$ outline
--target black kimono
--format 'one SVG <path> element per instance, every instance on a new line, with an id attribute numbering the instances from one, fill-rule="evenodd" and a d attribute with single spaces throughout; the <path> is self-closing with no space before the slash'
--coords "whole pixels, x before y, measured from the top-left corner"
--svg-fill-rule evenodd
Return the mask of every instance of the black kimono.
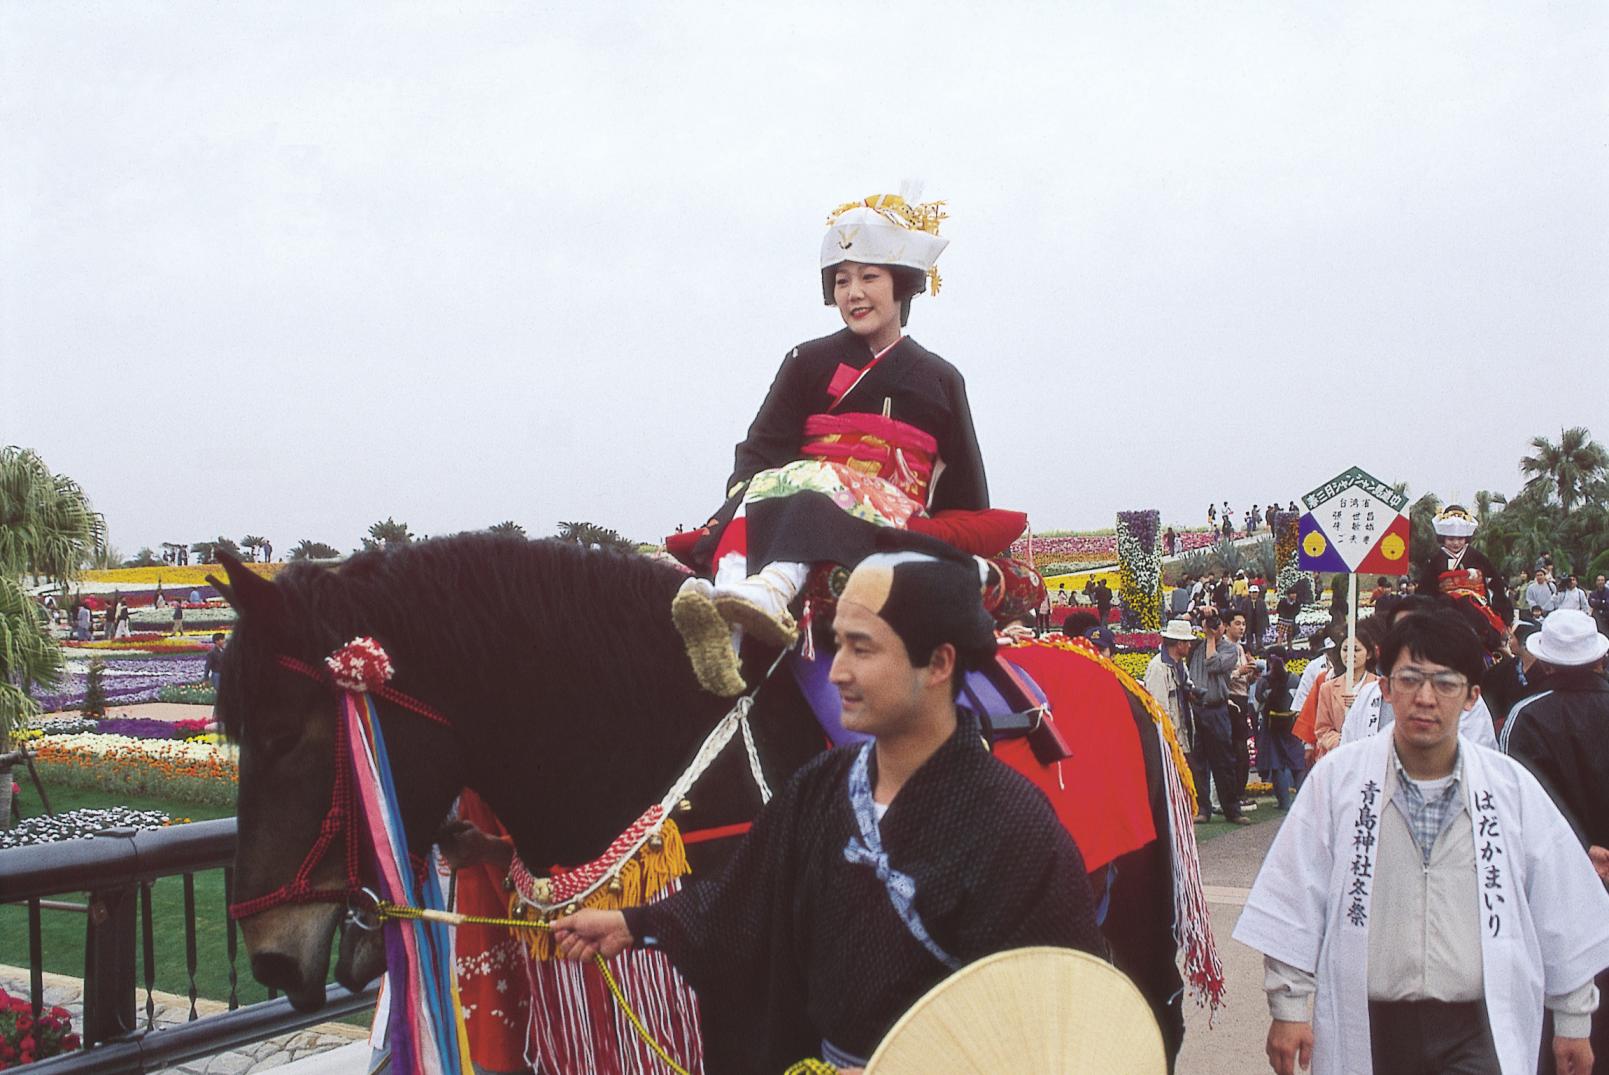
<path id="1" fill-rule="evenodd" d="M 917 428 L 934 437 L 943 470 L 934 475 L 927 506 L 929 513 L 947 509 L 981 510 L 990 506 L 984 467 L 961 373 L 907 336 L 899 341 L 835 408 L 834 414 L 884 414 Z M 860 372 L 874 357 L 863 340 L 848 329 L 797 346 L 784 360 L 744 440 L 736 446 L 733 472 L 725 483 L 728 500 L 715 518 L 723 525 L 731 520 L 751 478 L 762 471 L 780 467 L 801 458 L 806 418 L 829 411 L 835 397 L 828 391 L 841 367 Z M 848 515 L 823 494 L 807 492 L 750 505 L 746 510 L 748 570 L 752 573 L 772 561 L 856 563 L 871 551 L 876 525 Z M 701 545 L 699 560 L 707 560 L 716 545 L 713 537 Z"/>
<path id="2" fill-rule="evenodd" d="M 626 915 L 633 934 L 664 949 L 699 996 L 709 1072 L 777 1072 L 803 1057 L 820 1055 L 824 1039 L 849 1056 L 867 1058 L 902 1013 L 955 967 L 1012 947 L 1060 945 L 1106 955 L 1081 854 L 1040 792 L 984 748 L 975 716 L 961 710 L 958 731 L 906 782 L 877 828 L 888 868 L 914 882 L 913 907 L 926 941 L 908 924 L 873 866 L 849 853 L 863 831 L 849 792 L 862 745 L 834 749 L 805 766 L 764 810 L 722 874 Z"/>
<path id="3" fill-rule="evenodd" d="M 1487 603 L 1492 610 L 1505 624 L 1512 623 L 1514 610 L 1502 577 L 1489 559 L 1473 547 L 1467 547 L 1458 566 L 1462 569 L 1476 569 L 1482 574 L 1487 594 Z M 1439 577 L 1450 568 L 1448 555 L 1439 547 L 1421 564 L 1417 588 L 1417 593 L 1435 596 L 1443 593 Z"/>

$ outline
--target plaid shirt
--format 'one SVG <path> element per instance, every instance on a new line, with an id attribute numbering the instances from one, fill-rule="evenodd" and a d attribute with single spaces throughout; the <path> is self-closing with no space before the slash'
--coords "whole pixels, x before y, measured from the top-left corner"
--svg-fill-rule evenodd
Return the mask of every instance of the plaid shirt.
<path id="1" fill-rule="evenodd" d="M 1465 804 L 1460 791 L 1463 769 L 1461 745 L 1450 780 L 1444 790 L 1433 799 L 1427 800 L 1417 784 L 1406 772 L 1395 749 L 1391 752 L 1397 778 L 1393 802 L 1408 821 L 1410 830 L 1421 852 L 1423 864 L 1428 867 L 1435 842 Z"/>

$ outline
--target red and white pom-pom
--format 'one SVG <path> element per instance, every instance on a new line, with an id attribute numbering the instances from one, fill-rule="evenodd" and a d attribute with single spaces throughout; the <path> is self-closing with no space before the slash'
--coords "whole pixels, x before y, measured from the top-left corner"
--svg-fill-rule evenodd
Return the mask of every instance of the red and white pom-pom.
<path id="1" fill-rule="evenodd" d="M 387 682 L 394 674 L 392 663 L 385 651 L 372 637 L 360 637 L 354 639 L 344 647 L 325 659 L 336 685 L 348 691 L 363 692 L 371 691 Z"/>

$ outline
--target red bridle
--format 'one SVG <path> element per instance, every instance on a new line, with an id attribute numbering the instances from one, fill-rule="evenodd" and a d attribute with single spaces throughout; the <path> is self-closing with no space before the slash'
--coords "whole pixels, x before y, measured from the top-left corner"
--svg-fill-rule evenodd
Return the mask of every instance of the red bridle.
<path id="1" fill-rule="evenodd" d="M 280 905 L 320 902 L 346 903 L 363 889 L 359 872 L 359 852 L 351 769 L 349 764 L 346 722 L 338 716 L 336 724 L 335 772 L 330 805 L 320 825 L 319 833 L 291 881 L 264 895 L 229 905 L 231 918 L 243 919 Z M 339 889 L 313 887 L 311 875 L 326 856 L 337 837 L 342 840 L 346 887 Z M 453 725 L 447 718 L 423 702 L 382 683 L 370 687 L 368 692 L 378 699 L 390 702 L 450 729 Z M 291 657 L 280 656 L 275 659 L 280 666 L 321 683 L 333 683 L 331 675 L 323 669 Z"/>

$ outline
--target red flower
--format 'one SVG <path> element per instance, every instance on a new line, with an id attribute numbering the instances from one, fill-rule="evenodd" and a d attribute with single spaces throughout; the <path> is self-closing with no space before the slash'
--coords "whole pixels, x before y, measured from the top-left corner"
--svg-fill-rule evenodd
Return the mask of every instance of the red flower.
<path id="1" fill-rule="evenodd" d="M 369 691 L 384 684 L 394 673 L 391 661 L 381 646 L 372 638 L 359 636 L 325 660 L 336 685 L 348 691 Z"/>

